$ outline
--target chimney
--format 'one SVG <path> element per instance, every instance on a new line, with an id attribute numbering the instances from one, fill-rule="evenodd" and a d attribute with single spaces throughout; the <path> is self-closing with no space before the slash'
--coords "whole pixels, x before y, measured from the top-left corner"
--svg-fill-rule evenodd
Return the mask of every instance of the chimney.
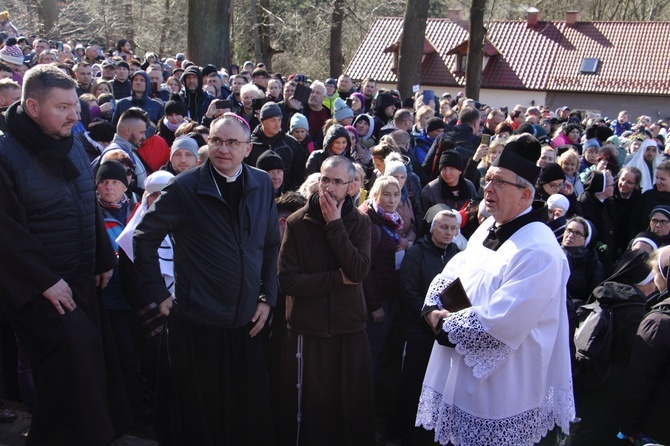
<path id="1" fill-rule="evenodd" d="M 567 26 L 572 28 L 576 27 L 579 16 L 579 12 L 577 11 L 567 11 L 566 14 L 566 24 Z"/>
<path id="2" fill-rule="evenodd" d="M 460 9 L 449 9 L 447 12 L 447 18 L 454 22 L 458 22 L 462 21 L 462 10 Z"/>
<path id="3" fill-rule="evenodd" d="M 527 28 L 532 28 L 536 27 L 539 21 L 539 18 L 540 12 L 537 8 L 531 7 L 526 10 L 527 14 Z"/>

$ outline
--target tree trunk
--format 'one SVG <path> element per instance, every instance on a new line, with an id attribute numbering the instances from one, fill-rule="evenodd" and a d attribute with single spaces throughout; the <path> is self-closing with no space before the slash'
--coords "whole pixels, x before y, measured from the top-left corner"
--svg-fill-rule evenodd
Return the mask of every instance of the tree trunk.
<path id="1" fill-rule="evenodd" d="M 255 55 L 256 63 L 263 63 L 263 55 L 261 43 L 260 28 L 257 9 L 256 4 L 256 0 L 251 0 L 251 18 L 252 22 L 251 24 L 254 43 Z"/>
<path id="2" fill-rule="evenodd" d="M 168 32 L 171 23 L 170 18 L 170 0 L 165 0 L 164 7 L 164 13 L 162 21 L 160 42 L 159 43 L 159 54 L 163 55 L 165 51 L 165 44 L 168 38 Z"/>
<path id="3" fill-rule="evenodd" d="M 264 63 L 268 72 L 273 72 L 272 65 L 272 59 L 275 54 L 283 53 L 285 51 L 276 49 L 272 47 L 271 37 L 272 23 L 268 11 L 270 11 L 270 0 L 259 0 L 260 8 L 258 16 L 259 20 L 259 28 L 261 51 Z"/>
<path id="4" fill-rule="evenodd" d="M 486 32 L 484 25 L 484 14 L 486 6 L 486 0 L 472 0 L 470 12 L 470 27 L 466 73 L 466 84 L 465 93 L 467 98 L 479 100 L 482 76 L 482 64 L 484 40 Z"/>
<path id="5" fill-rule="evenodd" d="M 401 98 L 406 98 L 413 95 L 413 86 L 421 83 L 421 70 L 426 24 L 430 0 L 407 0 L 404 16 L 403 29 L 400 43 L 397 74 L 398 81 L 397 85 Z"/>
<path id="6" fill-rule="evenodd" d="M 135 34 L 134 30 L 133 9 L 132 0 L 126 0 L 124 3 L 124 23 L 125 27 L 124 32 L 124 38 L 131 42 L 132 46 L 135 47 Z"/>
<path id="7" fill-rule="evenodd" d="M 55 29 L 58 25 L 59 10 L 57 0 L 35 0 L 34 4 L 38 19 L 40 35 L 45 36 L 49 36 Z"/>
<path id="8" fill-rule="evenodd" d="M 188 0 L 188 21 L 187 44 L 187 58 L 200 66 L 211 62 L 220 67 L 229 67 L 231 63 L 230 54 L 230 36 L 231 0 Z"/>
<path id="9" fill-rule="evenodd" d="M 342 35 L 344 12 L 344 0 L 334 0 L 330 31 L 330 77 L 337 78 L 342 74 L 344 59 L 342 47 Z"/>

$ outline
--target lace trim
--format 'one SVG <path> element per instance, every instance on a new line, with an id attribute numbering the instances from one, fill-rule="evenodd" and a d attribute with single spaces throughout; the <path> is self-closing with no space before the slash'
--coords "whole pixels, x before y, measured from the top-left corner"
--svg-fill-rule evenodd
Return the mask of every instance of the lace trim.
<path id="1" fill-rule="evenodd" d="M 551 387 L 539 407 L 510 417 L 499 419 L 487 419 L 474 416 L 454 406 L 442 403 L 442 394 L 423 386 L 417 414 L 416 426 L 435 431 L 435 441 L 445 446 L 449 441 L 458 446 L 482 446 L 486 445 L 515 446 L 533 445 L 557 425 L 564 433 L 568 433 L 570 422 L 575 416 L 572 391 Z"/>
<path id="2" fill-rule="evenodd" d="M 441 302 L 439 297 L 441 293 L 452 281 L 443 277 L 440 273 L 432 281 L 428 290 L 424 303 L 424 307 L 432 306 L 436 306 L 441 309 L 443 309 Z"/>
<path id="3" fill-rule="evenodd" d="M 486 379 L 497 370 L 505 361 L 508 356 L 512 353 L 512 349 L 485 332 L 473 308 L 470 308 L 454 313 L 444 321 L 443 330 L 448 333 L 449 341 L 456 345 L 455 350 L 464 357 L 464 361 L 467 366 L 472 367 L 473 375 L 479 379 Z"/>

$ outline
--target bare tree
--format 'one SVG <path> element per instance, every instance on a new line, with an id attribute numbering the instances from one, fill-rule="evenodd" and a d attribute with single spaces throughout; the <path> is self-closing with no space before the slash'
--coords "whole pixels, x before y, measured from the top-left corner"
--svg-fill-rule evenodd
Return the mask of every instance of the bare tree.
<path id="1" fill-rule="evenodd" d="M 407 0 L 404 15 L 403 30 L 401 38 L 398 60 L 398 69 L 397 74 L 398 82 L 397 86 L 402 98 L 413 96 L 413 85 L 420 84 L 421 67 L 426 25 L 430 0 Z"/>
<path id="2" fill-rule="evenodd" d="M 212 63 L 218 66 L 230 66 L 230 34 L 229 30 L 231 17 L 231 0 L 188 0 L 187 57 L 194 62 L 201 65 Z"/>
<path id="3" fill-rule="evenodd" d="M 58 25 L 58 17 L 59 9 L 57 0 L 31 0 L 29 3 L 29 7 L 36 15 L 38 19 L 38 32 L 42 35 L 47 35 L 53 31 Z"/>
<path id="4" fill-rule="evenodd" d="M 333 7 L 330 30 L 330 77 L 338 78 L 342 73 L 344 62 L 342 43 L 342 37 L 344 14 L 344 0 L 334 0 Z"/>
<path id="5" fill-rule="evenodd" d="M 486 6 L 486 0 L 472 0 L 470 11 L 470 23 L 468 48 L 466 68 L 466 86 L 465 91 L 466 97 L 473 99 L 478 100 L 481 86 L 482 64 L 484 40 L 486 33 L 484 26 L 484 17 Z"/>

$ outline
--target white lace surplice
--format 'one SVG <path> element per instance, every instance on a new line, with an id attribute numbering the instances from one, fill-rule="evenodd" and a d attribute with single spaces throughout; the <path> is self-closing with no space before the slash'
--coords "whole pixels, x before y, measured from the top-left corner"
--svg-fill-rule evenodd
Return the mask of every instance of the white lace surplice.
<path id="1" fill-rule="evenodd" d="M 439 293 L 454 277 L 460 277 L 473 306 L 446 318 L 443 328 L 456 349 L 435 344 L 425 377 L 416 424 L 435 431 L 435 439 L 443 445 L 450 441 L 456 445 L 532 445 L 557 424 L 566 432 L 575 413 L 571 381 L 565 287 L 568 275 L 567 262 L 548 226 L 535 222 L 521 229 L 495 252 L 481 245 L 490 224 L 483 223 L 470 240 L 468 249 L 455 257 L 432 283 L 425 301 L 426 305 L 439 305 Z"/>

